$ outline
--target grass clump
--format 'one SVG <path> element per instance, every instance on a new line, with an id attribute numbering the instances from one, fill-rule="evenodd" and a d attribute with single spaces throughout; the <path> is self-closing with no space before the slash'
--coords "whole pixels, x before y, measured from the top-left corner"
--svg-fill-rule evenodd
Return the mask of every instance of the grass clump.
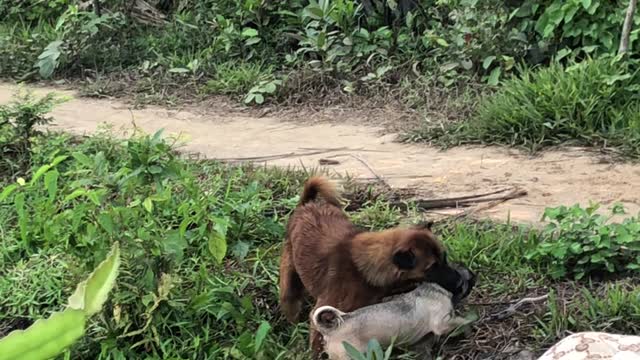
<path id="1" fill-rule="evenodd" d="M 427 140 L 446 145 L 465 143 L 497 144 L 523 147 L 535 152 L 549 146 L 569 143 L 579 145 L 616 147 L 629 156 L 640 157 L 640 101 L 638 81 L 640 77 L 636 63 L 615 58 L 602 58 L 594 60 L 588 60 L 568 66 L 553 64 L 547 68 L 524 70 L 520 76 L 506 81 L 498 91 L 481 102 L 476 113 L 468 123 L 425 129 L 408 138 Z"/>

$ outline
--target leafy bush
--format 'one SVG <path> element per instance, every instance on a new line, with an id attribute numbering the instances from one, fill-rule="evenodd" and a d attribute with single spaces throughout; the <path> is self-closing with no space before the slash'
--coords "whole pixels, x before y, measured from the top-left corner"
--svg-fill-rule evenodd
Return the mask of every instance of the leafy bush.
<path id="1" fill-rule="evenodd" d="M 550 145 L 571 141 L 581 144 L 596 145 L 606 141 L 611 145 L 625 145 L 634 146 L 640 137 L 640 119 L 639 115 L 640 103 L 637 64 L 604 57 L 603 59 L 582 62 L 566 67 L 556 64 L 535 71 L 525 70 L 520 77 L 507 81 L 497 93 L 486 99 L 480 104 L 477 114 L 469 123 L 462 135 L 472 139 L 476 139 L 486 143 L 524 146 L 534 150 Z"/>
<path id="2" fill-rule="evenodd" d="M 32 22 L 30 21 L 36 22 L 42 19 L 54 19 L 62 14 L 69 5 L 73 3 L 73 0 L 23 0 L 21 1 L 4 1 L 0 2 L 0 17 L 6 21 L 11 22 L 17 22 L 21 21 Z"/>
<path id="3" fill-rule="evenodd" d="M 620 36 L 621 19 L 623 19 L 628 2 L 624 1 L 581 0 L 573 1 L 552 0 L 543 2 L 528 0 L 522 4 L 515 16 L 523 19 L 526 31 L 534 31 L 539 42 L 538 50 L 542 56 L 549 57 L 555 55 L 557 59 L 569 56 L 573 58 L 586 55 L 607 54 L 615 54 L 618 48 Z M 636 31 L 631 34 L 631 42 L 637 39 L 639 33 Z M 635 17 L 636 26 L 640 24 L 640 17 Z"/>
<path id="4" fill-rule="evenodd" d="M 592 275 L 622 273 L 640 270 L 640 222 L 638 218 L 629 218 L 620 223 L 608 223 L 609 218 L 596 213 L 598 206 L 593 204 L 585 209 L 579 206 L 550 208 L 545 210 L 544 219 L 550 220 L 550 224 L 546 227 L 543 233 L 544 241 L 539 244 L 538 248 L 528 253 L 527 258 L 541 263 L 548 264 L 550 276 L 556 279 L 568 276 L 573 276 L 577 279 Z M 624 210 L 619 206 L 614 206 L 611 214 L 621 214 Z"/>
<path id="5" fill-rule="evenodd" d="M 209 83 L 208 90 L 226 93 L 238 93 L 238 81 L 221 79 L 218 73 L 219 65 L 241 62 L 258 66 L 265 63 L 282 64 L 265 76 L 258 76 L 241 86 L 248 102 L 257 103 L 281 91 L 296 91 L 285 83 L 271 92 L 273 81 L 284 81 L 290 73 L 310 74 L 320 80 L 320 87 L 337 84 L 348 93 L 385 84 L 398 84 L 400 79 L 409 79 L 416 86 L 415 75 L 433 78 L 446 87 L 481 78 L 494 86 L 519 63 L 538 64 L 546 62 L 551 58 L 580 58 L 587 54 L 609 54 L 614 51 L 625 6 L 624 2 L 547 0 L 542 2 L 526 1 L 521 4 L 501 1 L 458 0 L 409 2 L 335 0 L 271 2 L 258 5 L 253 1 L 235 2 L 215 0 L 198 0 L 178 5 L 168 2 L 159 2 L 156 9 L 142 16 L 122 2 L 102 3 L 106 8 L 102 17 L 78 8 L 76 4 L 61 0 L 49 2 L 52 11 L 43 12 L 37 7 L 9 6 L 15 14 L 20 7 L 21 17 L 36 19 L 25 23 L 13 17 L 0 27 L 0 54 L 10 60 L 0 68 L 0 75 L 15 77 L 33 77 L 32 65 L 37 65 L 41 77 L 75 75 L 81 70 L 90 69 L 99 73 L 134 71 L 149 76 L 159 75 L 191 83 L 196 89 Z"/>
<path id="6" fill-rule="evenodd" d="M 34 98 L 30 92 L 15 94 L 13 101 L 5 105 L 0 105 L 0 173 L 18 174 L 25 166 L 29 164 L 33 139 L 40 131 L 35 127 L 49 124 L 52 119 L 46 115 L 56 104 L 60 103 L 63 99 L 57 98 L 52 92 L 41 98 Z"/>

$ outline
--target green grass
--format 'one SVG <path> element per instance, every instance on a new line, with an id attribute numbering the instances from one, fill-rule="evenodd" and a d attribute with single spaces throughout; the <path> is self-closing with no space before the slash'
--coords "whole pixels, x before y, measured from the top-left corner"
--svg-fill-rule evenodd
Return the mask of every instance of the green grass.
<path id="1" fill-rule="evenodd" d="M 443 145 L 475 143 L 516 146 L 534 151 L 561 144 L 570 144 L 612 148 L 625 155 L 637 158 L 640 154 L 640 99 L 638 95 L 638 70 L 636 62 L 607 58 L 588 60 L 567 67 L 557 64 L 544 68 L 524 70 L 520 76 L 506 81 L 498 91 L 481 101 L 476 112 L 468 122 L 438 127 L 428 126 L 407 136 L 407 140 L 428 141 Z"/>
<path id="2" fill-rule="evenodd" d="M 163 138 L 147 135 L 116 142 L 103 133 L 75 143 L 68 135 L 53 135 L 39 139 L 33 150 L 33 169 L 24 184 L 0 202 L 0 262 L 3 268 L 0 289 L 0 329 L 4 333 L 55 311 L 72 290 L 77 280 L 102 259 L 115 239 L 121 242 L 124 268 L 103 314 L 91 321 L 89 335 L 71 350 L 75 359 L 125 359 L 150 358 L 215 359 L 226 358 L 305 359 L 307 325 L 292 326 L 283 321 L 277 309 L 277 278 L 278 258 L 287 214 L 294 206 L 306 174 L 298 171 L 229 166 L 217 163 L 185 161 L 175 156 Z M 598 329 L 639 332 L 640 302 L 637 290 L 630 289 L 631 280 L 620 280 L 592 285 L 565 280 L 550 283 L 544 263 L 527 260 L 526 255 L 542 241 L 540 233 L 507 225 L 463 222 L 438 226 L 437 231 L 449 249 L 453 259 L 467 263 L 481 276 L 471 301 L 490 304 L 471 306 L 484 315 L 499 310 L 501 302 L 536 292 L 555 291 L 558 307 L 537 306 L 533 317 L 518 314 L 497 324 L 497 328 L 522 328 L 525 344 L 535 350 L 570 330 Z M 390 207 L 382 198 L 366 202 L 350 214 L 356 223 L 374 230 L 416 220 L 421 215 L 413 211 L 406 215 Z M 253 337 L 262 323 L 269 323 L 270 330 L 258 355 L 253 353 Z M 33 171 L 61 156 L 67 157 L 30 186 Z M 218 246 L 223 237 L 228 249 L 220 262 L 208 247 L 212 244 Z M 438 350 L 444 355 L 462 351 L 452 338 Z M 16 199 L 19 195 L 25 198 L 23 210 L 17 211 Z M 17 179 L 3 178 L 4 188 Z M 496 336 L 496 347 L 507 338 Z M 55 185 L 51 181 L 53 172 L 58 173 Z M 400 358 L 415 358 L 410 352 Z M 472 354 L 478 350 L 461 347 Z"/>
<path id="3" fill-rule="evenodd" d="M 20 131 L 22 125 L 45 119 L 52 100 L 30 101 L 26 97 L 1 111 L 0 121 L 8 121 L 0 146 L 11 150 L 18 144 L 23 151 L 10 153 L 0 174 L 0 336 L 59 310 L 79 279 L 104 259 L 114 241 L 120 242 L 123 266 L 116 285 L 103 311 L 90 321 L 88 335 L 70 350 L 74 359 L 307 359 L 307 324 L 287 325 L 278 311 L 278 262 L 287 216 L 296 204 L 307 172 L 288 169 L 225 165 L 217 162 L 184 160 L 173 149 L 174 140 L 155 134 L 136 134 L 125 140 L 115 140 L 107 130 L 81 140 L 62 134 L 38 134 Z M 537 352 L 570 331 L 599 330 L 627 333 L 640 333 L 640 293 L 631 275 L 638 270 L 631 260 L 638 256 L 634 236 L 640 227 L 636 217 L 619 224 L 605 224 L 605 219 L 577 206 L 547 209 L 552 224 L 544 232 L 506 224 L 464 221 L 438 223 L 436 231 L 448 249 L 452 259 L 469 265 L 480 277 L 467 307 L 483 316 L 466 337 L 492 340 L 481 348 L 459 336 L 439 343 L 435 351 L 445 358 L 465 354 L 475 358 L 500 352 L 516 343 Z M 375 188 L 346 181 L 345 188 L 350 217 L 357 224 L 373 231 L 420 220 L 422 216 L 410 203 L 405 213 L 394 207 Z M 506 308 L 513 300 L 550 293 L 549 303 L 533 304 L 505 319 L 495 320 L 490 316 Z M 400 349 L 395 352 L 400 359 L 417 359 L 417 353 Z M 265 335 L 263 345 L 258 347 L 254 341 L 258 331 Z"/>

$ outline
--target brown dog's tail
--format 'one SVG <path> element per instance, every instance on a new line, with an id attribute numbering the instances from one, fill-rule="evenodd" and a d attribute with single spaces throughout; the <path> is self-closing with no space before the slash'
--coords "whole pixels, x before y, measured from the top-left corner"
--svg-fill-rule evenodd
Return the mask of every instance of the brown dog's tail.
<path id="1" fill-rule="evenodd" d="M 320 176 L 313 176 L 305 182 L 303 191 L 300 198 L 300 206 L 315 200 L 320 197 L 329 204 L 339 207 L 341 206 L 338 194 L 332 183 L 324 177 Z"/>

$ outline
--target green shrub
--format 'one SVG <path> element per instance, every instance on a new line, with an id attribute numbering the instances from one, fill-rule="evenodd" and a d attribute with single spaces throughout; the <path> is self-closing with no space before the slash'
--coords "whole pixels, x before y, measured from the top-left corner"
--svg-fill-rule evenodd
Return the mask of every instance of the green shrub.
<path id="1" fill-rule="evenodd" d="M 236 2 L 207 0 L 193 1 L 179 5 L 163 1 L 143 19 L 124 2 L 103 2 L 104 11 L 101 17 L 78 7 L 74 1 L 52 1 L 0 6 L 0 12 L 21 15 L 8 17 L 0 28 L 0 55 L 7 59 L 0 69 L 0 75 L 14 77 L 34 77 L 32 65 L 37 65 L 41 77 L 78 75 L 79 70 L 92 70 L 98 73 L 132 71 L 148 76 L 161 75 L 191 83 L 196 89 L 208 82 L 208 90 L 225 93 L 247 92 L 262 81 L 282 80 L 289 73 L 311 71 L 323 81 L 318 87 L 339 83 L 346 93 L 369 87 L 377 88 L 382 83 L 397 84 L 399 79 L 414 79 L 413 74 L 428 76 L 446 87 L 481 78 L 494 86 L 519 63 L 540 64 L 554 56 L 559 59 L 612 53 L 617 43 L 619 27 L 626 6 L 623 2 L 546 0 L 542 2 L 528 1 L 521 3 L 498 1 L 459 0 L 411 2 L 402 0 L 398 2 L 338 0 L 270 2 L 258 5 L 253 1 Z M 223 79 L 217 70 L 222 65 L 239 61 L 260 67 L 264 63 L 278 64 L 268 78 L 254 79 L 250 84 L 233 78 Z M 249 96 L 250 102 L 260 103 L 259 98 L 273 94 L 269 91 L 253 91 Z M 163 21 L 150 21 L 156 14 L 163 16 Z"/>
<path id="2" fill-rule="evenodd" d="M 30 92 L 23 92 L 15 95 L 13 100 L 9 103 L 4 105 L 0 105 L 0 174 L 10 174 L 14 176 L 20 175 L 30 165 L 32 146 L 34 139 L 39 133 L 37 126 L 45 125 L 50 123 L 52 119 L 46 115 L 53 107 L 63 101 L 63 99 L 57 98 L 52 92 L 41 98 L 34 98 Z"/>
<path id="3" fill-rule="evenodd" d="M 471 139 L 476 139 L 486 143 L 524 146 L 534 150 L 547 146 L 572 141 L 582 144 L 595 145 L 609 140 L 609 144 L 618 145 L 635 141 L 640 137 L 640 101 L 637 65 L 607 58 L 598 60 L 586 61 L 567 67 L 556 64 L 533 71 L 525 70 L 522 75 L 506 82 L 498 92 L 481 102 L 477 114 L 470 122 L 464 134 Z"/>
<path id="4" fill-rule="evenodd" d="M 545 210 L 544 219 L 551 221 L 542 234 L 545 241 L 541 242 L 537 248 L 527 254 L 527 258 L 548 266 L 550 277 L 557 279 L 572 275 L 577 279 L 592 275 L 613 274 L 621 274 L 640 270 L 640 222 L 638 218 L 627 218 L 621 223 L 608 223 L 609 218 L 596 213 L 598 206 L 594 204 L 586 208 L 580 206 L 549 208 Z M 611 214 L 621 214 L 624 210 L 619 206 L 614 206 Z"/>
<path id="5" fill-rule="evenodd" d="M 0 18 L 8 22 L 36 22 L 42 19 L 54 19 L 61 15 L 74 1 L 72 0 L 23 0 L 19 1 L 0 1 Z"/>

